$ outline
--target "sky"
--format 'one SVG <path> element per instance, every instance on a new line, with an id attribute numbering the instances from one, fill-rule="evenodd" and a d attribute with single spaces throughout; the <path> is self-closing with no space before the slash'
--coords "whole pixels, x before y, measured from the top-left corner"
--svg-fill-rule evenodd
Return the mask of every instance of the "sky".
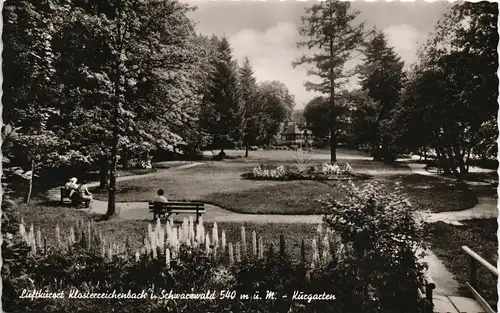
<path id="1" fill-rule="evenodd" d="M 306 103 L 318 94 L 305 90 L 304 81 L 315 79 L 307 75 L 307 66 L 293 68 L 292 62 L 308 51 L 296 47 L 296 42 L 301 40 L 296 28 L 302 24 L 300 18 L 304 13 L 306 8 L 311 6 L 317 1 L 308 1 L 288 0 L 284 1 L 274 0 L 261 1 L 249 0 L 234 1 L 228 0 L 183 0 L 197 6 L 197 10 L 189 14 L 195 22 L 198 32 L 207 35 L 215 34 L 228 37 L 235 59 L 241 61 L 246 55 L 252 63 L 257 81 L 276 80 L 283 82 L 295 97 L 296 103 L 295 109 L 303 109 Z M 408 66 L 417 60 L 416 53 L 420 45 L 424 43 L 438 20 L 451 4 L 443 1 L 429 2 L 418 0 L 414 2 L 383 1 L 367 2 L 358 0 L 352 3 L 352 8 L 360 11 L 359 22 L 364 21 L 367 29 L 374 27 L 384 32 L 389 43 Z M 355 88 L 358 80 L 354 78 L 350 80 L 349 88 Z M 346 65 L 350 68 L 360 62 L 359 57 Z"/>

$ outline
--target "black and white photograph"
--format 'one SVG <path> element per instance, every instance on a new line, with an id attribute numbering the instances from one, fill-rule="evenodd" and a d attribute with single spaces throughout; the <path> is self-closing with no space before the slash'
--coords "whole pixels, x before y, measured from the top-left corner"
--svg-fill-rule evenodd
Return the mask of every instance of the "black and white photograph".
<path id="1" fill-rule="evenodd" d="M 498 177 L 498 2 L 426 1 L 166 0 L 4 0 L 2 6 L 2 93 L 1 308 L 6 313 L 136 313 L 498 313 L 498 219 L 497 199 Z"/>

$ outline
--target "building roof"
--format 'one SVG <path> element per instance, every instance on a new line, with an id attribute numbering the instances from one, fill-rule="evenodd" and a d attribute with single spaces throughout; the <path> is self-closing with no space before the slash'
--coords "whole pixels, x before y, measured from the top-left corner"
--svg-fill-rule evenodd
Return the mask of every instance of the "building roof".
<path id="1" fill-rule="evenodd" d="M 312 133 L 308 130 L 301 130 L 297 124 L 296 123 L 292 123 L 288 125 L 282 133 L 282 135 L 296 135 L 304 134 L 309 134 Z"/>

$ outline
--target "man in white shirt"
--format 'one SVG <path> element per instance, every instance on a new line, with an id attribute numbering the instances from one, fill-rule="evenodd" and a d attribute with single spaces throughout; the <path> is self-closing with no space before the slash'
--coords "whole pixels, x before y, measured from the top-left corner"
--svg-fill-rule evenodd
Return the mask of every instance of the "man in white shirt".
<path id="1" fill-rule="evenodd" d="M 157 195 L 153 201 L 153 202 L 157 202 L 164 203 L 168 202 L 168 200 L 164 195 L 164 191 L 163 189 L 159 189 L 157 193 Z"/>
<path id="2" fill-rule="evenodd" d="M 65 185 L 66 188 L 69 189 L 75 189 L 79 186 L 75 183 L 77 183 L 77 179 L 78 178 L 74 177 L 70 179 L 69 179 L 67 183 Z"/>
<path id="3" fill-rule="evenodd" d="M 65 189 L 68 197 L 71 198 L 78 187 L 77 183 L 77 179 L 78 178 L 74 177 L 70 179 L 69 179 L 67 183 L 64 186 Z"/>

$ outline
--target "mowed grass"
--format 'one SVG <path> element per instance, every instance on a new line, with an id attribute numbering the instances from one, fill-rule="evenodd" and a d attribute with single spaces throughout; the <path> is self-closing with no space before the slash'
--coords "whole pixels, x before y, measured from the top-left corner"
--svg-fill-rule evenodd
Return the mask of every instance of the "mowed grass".
<path id="1" fill-rule="evenodd" d="M 342 198 L 345 194 L 334 185 L 315 181 L 292 181 L 285 185 L 281 185 L 253 188 L 248 190 L 233 192 L 226 192 L 222 191 L 206 195 L 202 200 L 232 211 L 241 213 L 258 214 L 321 214 L 327 212 L 317 201 L 320 197 L 329 194 L 337 198 Z"/>
<path id="2" fill-rule="evenodd" d="M 494 266 L 496 265 L 498 257 L 497 224 L 497 219 L 483 219 L 479 220 L 462 221 L 463 226 L 456 226 L 440 222 L 429 224 L 428 227 L 430 238 L 431 249 L 444 264 L 449 271 L 454 274 L 460 285 L 460 293 L 464 296 L 472 297 L 466 285 L 469 280 L 468 276 L 469 270 L 469 256 L 460 248 L 464 245 L 468 247 Z M 478 264 L 478 273 L 479 292 L 494 309 L 498 300 L 497 285 L 497 277 L 486 269 Z"/>
<path id="3" fill-rule="evenodd" d="M 56 224 L 60 227 L 62 240 L 67 240 L 71 226 L 75 226 L 77 220 L 84 221 L 85 225 L 90 221 L 93 229 L 99 229 L 108 242 L 121 243 L 129 242 L 130 246 L 133 250 L 143 248 L 143 239 L 147 232 L 149 222 L 142 220 L 126 220 L 114 219 L 107 221 L 99 221 L 98 216 L 89 215 L 85 212 L 66 207 L 48 204 L 41 202 L 18 206 L 16 212 L 23 217 L 27 228 L 33 223 L 35 230 L 41 229 L 42 237 L 46 239 L 49 247 L 56 245 Z M 256 231 L 257 239 L 260 235 L 263 239 L 265 249 L 267 252 L 272 243 L 274 252 L 278 254 L 280 237 L 282 233 L 285 239 L 287 253 L 295 260 L 300 259 L 300 246 L 303 238 L 305 242 L 306 254 L 310 257 L 311 242 L 316 233 L 317 225 L 305 224 L 246 223 L 218 223 L 219 234 L 225 230 L 227 242 L 235 243 L 241 240 L 241 227 L 244 226 L 246 230 L 246 238 L 249 252 L 251 251 L 252 231 Z M 204 223 L 206 231 L 211 231 L 214 223 Z"/>
<path id="4" fill-rule="evenodd" d="M 117 200 L 122 202 L 143 201 L 147 201 L 153 199 L 156 195 L 157 190 L 161 188 L 165 191 L 165 195 L 168 199 L 183 200 L 198 200 L 203 199 L 206 195 L 218 192 L 222 190 L 229 192 L 276 185 L 286 185 L 287 182 L 241 180 L 241 174 L 246 171 L 250 171 L 257 163 L 249 163 L 231 162 L 208 162 L 202 165 L 177 171 L 167 172 L 159 176 L 141 178 L 120 182 L 118 186 Z M 107 200 L 107 192 L 99 192 L 94 189 L 93 191 L 95 198 L 101 200 Z"/>
<path id="5" fill-rule="evenodd" d="M 477 204 L 478 200 L 474 191 L 466 185 L 462 183 L 448 181 L 439 178 L 416 174 L 409 175 L 400 175 L 381 178 L 380 181 L 386 186 L 388 193 L 396 186 L 400 187 L 402 192 L 407 195 L 410 201 L 416 210 L 423 211 L 439 212 L 465 210 L 471 208 Z"/>

